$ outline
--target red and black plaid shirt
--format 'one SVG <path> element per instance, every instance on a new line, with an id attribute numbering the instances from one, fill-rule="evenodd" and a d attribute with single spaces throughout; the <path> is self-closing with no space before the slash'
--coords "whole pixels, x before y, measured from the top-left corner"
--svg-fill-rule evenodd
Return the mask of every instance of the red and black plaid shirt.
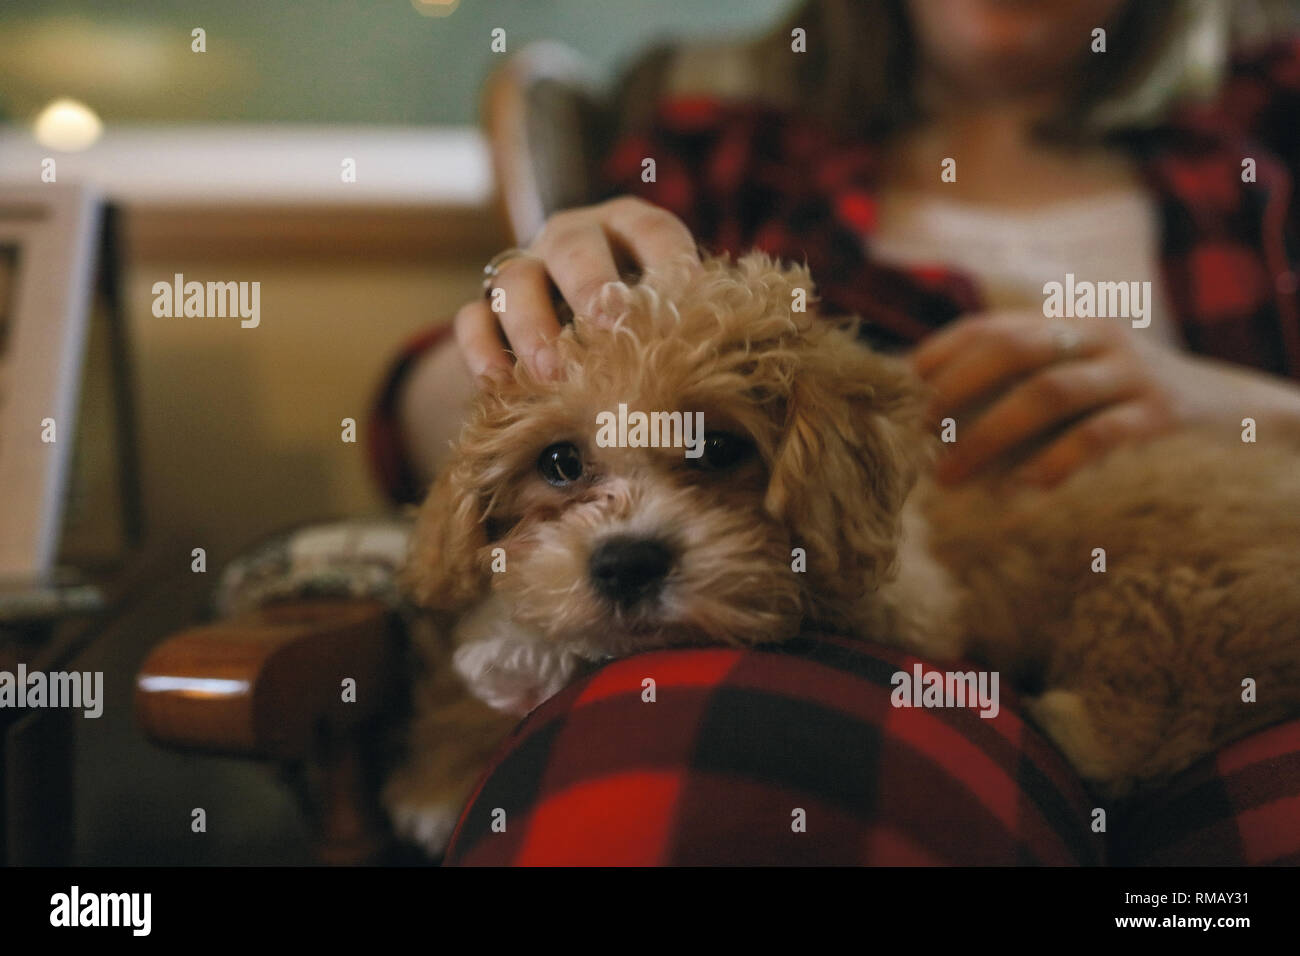
<path id="1" fill-rule="evenodd" d="M 873 261 L 869 248 L 877 211 L 882 153 L 878 145 L 852 140 L 812 119 L 774 109 L 696 97 L 665 100 L 650 126 L 617 142 L 604 163 L 609 195 L 633 193 L 680 216 L 706 249 L 738 253 L 755 247 L 809 266 L 826 312 L 857 315 L 866 320 L 864 334 L 878 347 L 905 346 L 959 316 L 981 308 L 979 291 L 972 279 L 946 269 L 901 269 Z M 1190 350 L 1280 374 L 1300 377 L 1300 303 L 1297 296 L 1299 200 L 1293 188 L 1300 156 L 1300 40 L 1278 43 L 1238 61 L 1215 101 L 1178 113 L 1160 127 L 1125 136 L 1120 144 L 1134 157 L 1160 205 L 1163 277 L 1177 325 Z M 370 435 L 374 463 L 385 489 L 397 501 L 417 501 L 423 490 L 404 451 L 395 415 L 398 390 L 417 356 L 441 337 L 439 328 L 410 342 L 396 363 L 381 394 Z M 656 181 L 642 182 L 642 162 L 647 156 L 656 159 Z M 1254 159 L 1255 181 L 1243 181 L 1243 162 Z"/>
<path id="2" fill-rule="evenodd" d="M 622 139 L 605 164 L 615 194 L 636 194 L 677 214 L 708 247 L 736 254 L 757 247 L 787 260 L 807 261 L 827 312 L 863 316 L 873 338 L 885 344 L 909 345 L 960 314 L 980 309 L 979 291 L 969 277 L 944 269 L 899 269 L 874 261 L 869 252 L 877 214 L 882 153 L 876 144 L 850 140 L 812 119 L 780 111 L 695 98 L 665 101 L 648 131 Z M 1213 105 L 1185 111 L 1160 128 L 1124 136 L 1118 143 L 1136 159 L 1146 183 L 1158 198 L 1162 224 L 1162 264 L 1176 319 L 1191 350 L 1282 374 L 1300 375 L 1300 306 L 1297 301 L 1295 228 L 1300 219 L 1292 185 L 1300 157 L 1300 44 L 1278 45 L 1241 63 Z M 642 163 L 647 156 L 656 159 L 656 182 L 641 182 Z M 1243 159 L 1256 161 L 1256 181 L 1243 182 Z"/>

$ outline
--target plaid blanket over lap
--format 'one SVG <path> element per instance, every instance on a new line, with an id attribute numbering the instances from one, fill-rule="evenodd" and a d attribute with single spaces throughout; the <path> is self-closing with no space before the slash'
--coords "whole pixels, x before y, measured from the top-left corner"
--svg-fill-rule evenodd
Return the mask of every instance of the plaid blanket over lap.
<path id="1" fill-rule="evenodd" d="M 1300 720 L 1289 720 L 1239 740 L 1184 773 L 1161 792 L 1134 803 L 1118 817 L 1110 862 L 1117 865 L 1177 866 L 1300 865 Z"/>
<path id="2" fill-rule="evenodd" d="M 448 865 L 1219 865 L 1300 863 L 1300 719 L 1251 735 L 1201 762 L 1156 795 L 1116 806 L 1091 795 L 1049 742 L 1023 721 L 1012 693 L 1003 692 L 998 716 L 984 719 L 968 708 L 895 708 L 890 703 L 894 673 L 911 670 L 918 659 L 882 646 L 818 635 L 777 648 L 665 650 L 616 661 L 588 675 L 529 715 L 506 743 L 464 813 L 444 862 Z M 1107 833 L 1094 832 L 1094 808 L 1106 809 Z M 655 680 L 655 701 L 645 700 L 645 678 Z M 803 833 L 793 825 L 803 810 Z"/>
<path id="3" fill-rule="evenodd" d="M 1000 713 L 989 719 L 968 708 L 897 708 L 891 705 L 892 675 L 911 668 L 917 659 L 882 647 L 818 635 L 777 648 L 664 650 L 608 663 L 541 706 L 517 728 L 464 814 L 445 859 L 451 865 L 523 865 L 1098 864 L 1104 859 L 1104 838 L 1090 829 L 1091 801 L 1058 753 L 1020 718 L 1009 693 L 1002 693 Z M 654 679 L 655 701 L 644 700 L 646 678 Z"/>

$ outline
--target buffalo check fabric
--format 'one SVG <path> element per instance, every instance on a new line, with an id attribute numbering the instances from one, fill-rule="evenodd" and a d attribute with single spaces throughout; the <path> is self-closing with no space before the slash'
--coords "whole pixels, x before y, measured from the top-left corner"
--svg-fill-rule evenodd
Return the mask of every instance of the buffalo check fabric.
<path id="1" fill-rule="evenodd" d="M 1112 862 L 1121 865 L 1300 865 L 1300 720 L 1291 720 L 1244 738 L 1197 765 L 1160 793 L 1122 809 L 1118 817 Z"/>
<path id="2" fill-rule="evenodd" d="M 999 714 L 987 719 L 968 708 L 895 708 L 890 701 L 896 671 L 911 671 L 916 659 L 886 648 L 819 635 L 771 649 L 698 649 L 657 651 L 609 663 L 542 705 L 517 728 L 465 811 L 444 862 L 459 865 L 757 865 L 1097 864 L 1104 859 L 1104 838 L 1089 830 L 1090 801 L 1057 752 L 1020 719 L 1005 692 Z M 654 680 L 654 702 L 646 701 L 646 679 Z M 796 832 L 801 810 L 806 828 Z"/>
<path id="3" fill-rule="evenodd" d="M 1300 863 L 1300 721 L 1285 722 L 1247 737 L 1185 772 L 1166 788 L 1136 800 L 1114 803 L 1091 796 L 1054 748 L 1020 718 L 1014 696 L 1004 691 L 998 716 L 986 719 L 970 708 L 895 708 L 890 701 L 894 673 L 911 671 L 917 659 L 886 647 L 818 635 L 770 649 L 684 649 L 643 654 L 607 664 L 533 711 L 507 741 L 466 808 L 443 863 L 447 865 L 1248 865 Z M 1097 808 L 1106 810 L 1106 833 L 1094 830 Z M 655 701 L 644 700 L 646 678 L 655 680 Z M 804 811 L 805 832 L 794 830 L 796 810 Z"/>

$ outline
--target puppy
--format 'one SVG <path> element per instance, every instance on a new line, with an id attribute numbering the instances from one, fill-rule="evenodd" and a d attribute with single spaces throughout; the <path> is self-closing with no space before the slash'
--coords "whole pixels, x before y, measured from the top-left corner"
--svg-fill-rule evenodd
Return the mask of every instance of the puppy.
<path id="1" fill-rule="evenodd" d="M 904 363 L 859 345 L 852 330 L 792 309 L 813 291 L 809 275 L 754 253 L 733 264 L 724 259 L 676 263 L 631 284 L 608 284 L 593 317 L 578 315 L 555 343 L 565 371 L 558 381 L 537 381 L 519 364 L 510 383 L 482 394 L 447 467 L 419 513 L 406 574 L 408 593 L 423 613 L 417 642 L 428 667 L 410 732 L 408 761 L 386 785 L 385 798 L 398 832 L 438 853 L 483 766 L 516 720 L 593 663 L 670 644 L 752 645 L 783 641 L 808 626 L 900 646 L 935 663 L 972 656 L 1036 689 L 1027 711 L 1089 782 L 1114 795 L 1167 776 L 1237 735 L 1283 716 L 1300 702 L 1300 474 L 1293 451 L 1183 434 L 1119 452 L 1050 491 L 1009 495 L 995 486 L 941 494 L 926 476 L 937 442 L 925 423 L 923 386 Z M 658 415 L 648 432 L 601 433 L 620 409 Z M 1242 702 L 1247 677 L 1257 684 L 1257 703 Z M 1106 549 L 1106 572 L 1093 571 L 1096 547 Z M 687 432 L 702 412 L 703 435 Z"/>

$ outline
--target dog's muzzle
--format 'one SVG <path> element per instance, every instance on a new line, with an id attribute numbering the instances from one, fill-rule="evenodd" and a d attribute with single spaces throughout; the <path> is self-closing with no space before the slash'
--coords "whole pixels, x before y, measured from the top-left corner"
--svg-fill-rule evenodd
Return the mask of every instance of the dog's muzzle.
<path id="1" fill-rule="evenodd" d="M 596 591 L 624 609 L 628 609 L 657 595 L 661 590 L 674 559 L 672 551 L 660 541 L 622 536 L 607 539 L 594 550 L 589 561 L 589 575 Z"/>

